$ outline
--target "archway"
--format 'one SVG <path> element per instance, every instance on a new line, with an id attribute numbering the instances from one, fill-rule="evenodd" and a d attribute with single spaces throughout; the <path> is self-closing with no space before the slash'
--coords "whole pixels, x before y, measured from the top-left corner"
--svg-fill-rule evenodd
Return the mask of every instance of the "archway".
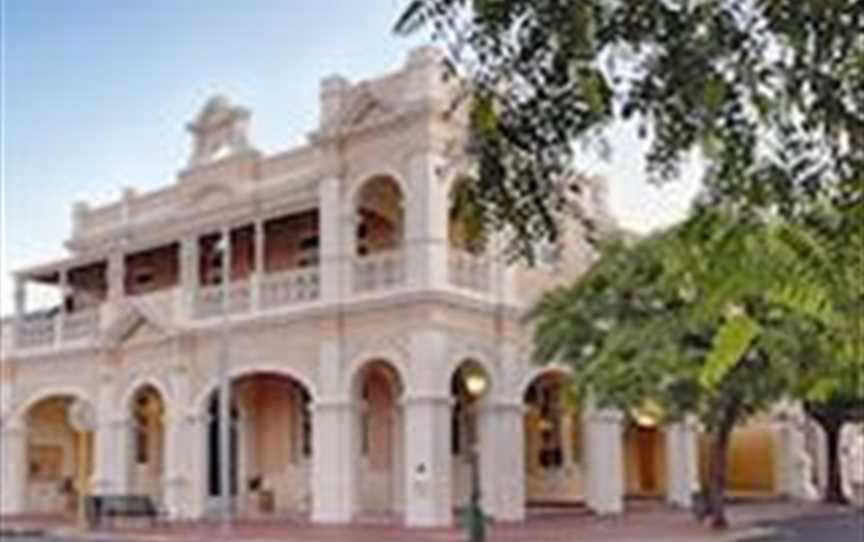
<path id="1" fill-rule="evenodd" d="M 355 377 L 353 399 L 358 415 L 357 470 L 356 501 L 358 514 L 394 514 L 403 507 L 403 417 L 399 401 L 403 391 L 403 382 L 396 368 L 386 360 L 373 360 L 363 366 Z"/>
<path id="2" fill-rule="evenodd" d="M 381 175 L 367 179 L 356 194 L 356 207 L 355 254 L 361 257 L 399 249 L 403 244 L 405 224 L 404 198 L 398 183 L 390 176 Z"/>
<path id="3" fill-rule="evenodd" d="M 666 443 L 664 431 L 660 424 L 660 414 L 651 407 L 647 406 L 630 413 L 627 419 L 623 437 L 624 481 L 624 489 L 626 497 L 643 498 L 659 498 L 666 494 L 667 483 L 666 460 Z"/>
<path id="4" fill-rule="evenodd" d="M 450 387 L 452 404 L 451 419 L 451 460 L 452 500 L 454 508 L 461 508 L 467 505 L 470 499 L 473 484 L 480 482 L 479 477 L 480 462 L 484 459 L 480 453 L 480 412 L 482 401 L 491 384 L 490 376 L 480 363 L 475 360 L 469 359 L 460 363 L 450 379 Z"/>
<path id="5" fill-rule="evenodd" d="M 540 375 L 531 382 L 525 394 L 525 496 L 527 505 L 557 504 L 575 504 L 584 501 L 585 489 L 581 414 L 578 408 L 569 401 L 567 395 L 567 374 L 549 371 Z"/>
<path id="6" fill-rule="evenodd" d="M 245 517 L 288 515 L 307 512 L 311 504 L 310 486 L 312 446 L 311 394 L 302 383 L 287 376 L 270 373 L 252 373 L 233 379 L 232 384 L 232 422 L 230 428 L 231 466 L 230 470 L 231 492 L 236 512 Z M 220 466 L 218 394 L 215 390 L 209 402 L 210 419 L 208 435 L 208 495 L 211 500 L 211 509 L 216 509 L 220 488 L 219 470 Z"/>
<path id="7" fill-rule="evenodd" d="M 735 429 L 731 434 L 727 451 L 727 477 L 726 492 L 732 498 L 770 498 L 778 496 L 780 492 L 777 482 L 777 459 L 776 432 L 769 420 L 757 418 L 742 426 Z M 710 442 L 707 435 L 701 434 L 699 441 L 699 474 L 701 487 L 708 487 L 710 458 Z"/>
<path id="8" fill-rule="evenodd" d="M 129 408 L 131 412 L 132 430 L 132 446 L 130 476 L 130 489 L 132 493 L 151 496 L 157 502 L 161 502 L 163 495 L 164 456 L 165 440 L 165 402 L 160 392 L 152 385 L 147 384 L 137 390 L 130 400 Z"/>
<path id="9" fill-rule="evenodd" d="M 46 514 L 77 514 L 82 503 L 82 497 L 89 492 L 89 481 L 93 472 L 93 412 L 90 404 L 69 395 L 52 395 L 38 401 L 27 409 L 24 420 L 27 430 L 26 452 L 26 472 L 24 510 L 29 513 Z"/>
<path id="10" fill-rule="evenodd" d="M 406 274 L 404 252 L 405 222 L 404 196 L 396 180 L 388 176 L 375 176 L 365 182 L 356 194 L 355 203 L 355 211 L 356 227 L 354 233 L 354 252 L 356 257 L 353 269 L 354 291 L 365 292 L 390 288 L 404 283 Z"/>
<path id="11" fill-rule="evenodd" d="M 448 204 L 448 244 L 451 250 L 477 256 L 483 253 L 487 246 L 489 234 L 483 208 L 478 202 L 478 197 L 473 183 L 469 179 L 456 179 L 451 186 Z"/>

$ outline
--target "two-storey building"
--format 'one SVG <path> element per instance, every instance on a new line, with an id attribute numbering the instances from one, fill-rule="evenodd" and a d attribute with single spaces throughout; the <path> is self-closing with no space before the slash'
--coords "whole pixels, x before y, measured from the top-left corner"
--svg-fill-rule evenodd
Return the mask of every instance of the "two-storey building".
<path id="1" fill-rule="evenodd" d="M 144 194 L 128 188 L 119 201 L 103 206 L 75 204 L 67 258 L 16 272 L 15 315 L 2 324 L 0 456 L 2 460 L 2 513 L 56 513 L 76 508 L 83 493 L 149 493 L 175 517 L 196 518 L 212 512 L 220 490 L 217 393 L 219 357 L 224 355 L 231 380 L 231 488 L 239 515 L 309 514 L 314 522 L 348 522 L 368 514 L 391 516 L 414 526 L 446 525 L 468 498 L 470 450 L 476 445 L 485 510 L 500 520 L 520 520 L 531 503 L 584 503 L 601 514 L 621 511 L 626 496 L 658 496 L 685 505 L 699 480 L 698 438 L 693 427 L 684 424 L 662 427 L 651 417 L 569 406 L 564 397 L 565 369 L 532 365 L 523 312 L 546 287 L 576 278 L 590 262 L 591 250 L 577 221 L 568 227 L 560 258 L 529 270 L 500 257 L 498 234 L 492 232 L 478 243 L 449 211 L 449 195 L 463 168 L 464 118 L 451 110 L 454 89 L 442 79 L 435 50 L 419 48 L 394 73 L 355 83 L 337 75 L 321 81 L 319 125 L 303 146 L 274 154 L 259 152 L 247 134 L 252 113 L 221 96 L 212 97 L 187 127 L 193 139 L 190 158 L 171 185 Z M 741 490 L 773 494 L 800 494 L 799 433 L 791 423 L 772 421 L 742 434 Z M 51 310 L 27 311 L 27 288 L 33 282 L 58 288 L 62 301 Z M 591 179 L 582 205 L 600 221 L 609 223 L 604 180 Z M 486 385 L 482 396 L 472 396 L 471 379 Z"/>

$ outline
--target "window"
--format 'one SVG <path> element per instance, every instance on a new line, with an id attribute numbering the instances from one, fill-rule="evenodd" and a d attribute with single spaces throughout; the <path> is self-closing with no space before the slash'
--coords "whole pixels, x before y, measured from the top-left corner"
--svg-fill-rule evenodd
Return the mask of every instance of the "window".
<path id="1" fill-rule="evenodd" d="M 564 463 L 564 435 L 562 435 L 562 418 L 565 414 L 562 402 L 561 386 L 556 382 L 541 382 L 533 384 L 529 390 L 527 399 L 529 403 L 533 405 L 538 415 L 537 425 L 534 429 L 538 434 L 539 446 L 537 451 L 536 464 L 542 468 L 551 470 L 561 468 Z M 568 435 L 568 439 L 573 439 L 573 435 Z"/>
<path id="2" fill-rule="evenodd" d="M 149 438 L 147 411 L 149 406 L 148 400 L 146 396 L 142 396 L 137 399 L 136 410 L 134 417 L 135 459 L 137 464 L 147 464 L 149 461 L 149 449 L 150 445 Z"/>
<path id="3" fill-rule="evenodd" d="M 311 398 L 304 388 L 300 388 L 301 399 L 300 412 L 300 449 L 302 458 L 310 458 L 312 454 L 312 437 Z"/>

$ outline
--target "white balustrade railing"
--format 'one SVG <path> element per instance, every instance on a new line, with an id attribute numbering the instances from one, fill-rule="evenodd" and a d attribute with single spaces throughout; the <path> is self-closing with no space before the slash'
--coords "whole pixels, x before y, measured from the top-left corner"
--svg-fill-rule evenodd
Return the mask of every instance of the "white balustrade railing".
<path id="1" fill-rule="evenodd" d="M 15 323 L 15 345 L 16 349 L 21 349 L 45 347 L 54 345 L 56 338 L 56 314 L 28 315 Z"/>
<path id="2" fill-rule="evenodd" d="M 320 286 L 319 270 L 317 267 L 296 269 L 263 276 L 260 280 L 259 287 L 259 305 L 262 310 L 316 300 L 319 296 Z"/>
<path id="3" fill-rule="evenodd" d="M 208 286 L 199 287 L 196 293 L 193 311 L 193 316 L 197 318 L 206 318 L 223 315 L 222 296 L 222 285 L 217 284 Z M 248 281 L 232 282 L 229 287 L 229 297 L 226 309 L 228 314 L 233 314 L 249 312 L 251 308 L 251 289 Z"/>
<path id="4" fill-rule="evenodd" d="M 405 253 L 399 249 L 394 251 L 383 252 L 355 258 L 353 268 L 353 291 L 360 293 L 391 289 L 406 284 L 406 274 Z"/>
<path id="5" fill-rule="evenodd" d="M 477 255 L 461 250 L 452 249 L 449 254 L 448 269 L 449 282 L 455 286 L 481 292 L 487 292 L 491 290 L 493 277 L 491 260 L 486 255 Z"/>
<path id="6" fill-rule="evenodd" d="M 98 309 L 87 309 L 79 312 L 71 313 L 64 315 L 62 326 L 61 335 L 62 341 L 77 341 L 94 337 L 98 334 L 100 319 L 100 314 Z"/>

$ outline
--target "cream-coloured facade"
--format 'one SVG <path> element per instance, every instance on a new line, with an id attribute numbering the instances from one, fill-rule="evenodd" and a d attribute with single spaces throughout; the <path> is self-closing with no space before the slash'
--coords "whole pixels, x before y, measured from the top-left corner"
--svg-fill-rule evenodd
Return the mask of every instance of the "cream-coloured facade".
<path id="1" fill-rule="evenodd" d="M 97 207 L 76 203 L 68 258 L 16 272 L 16 315 L 2 323 L 0 456 L 2 460 L 1 514 L 72 512 L 82 493 L 150 494 L 175 518 L 198 518 L 213 512 L 219 490 L 216 393 L 220 340 L 227 333 L 232 384 L 232 491 L 241 516 L 304 514 L 319 522 L 350 522 L 368 515 L 389 516 L 412 526 L 447 525 L 469 496 L 469 450 L 476 445 L 485 510 L 499 520 L 520 521 L 531 504 L 585 504 L 598 513 L 620 513 L 628 496 L 657 497 L 685 507 L 700 478 L 699 438 L 691 424 L 661 426 L 614 411 L 570 407 L 563 397 L 565 369 L 531 365 L 527 333 L 519 317 L 546 287 L 576 278 L 590 262 L 591 251 L 577 222 L 569 226 L 560 258 L 532 269 L 507 264 L 494 250 L 501 240 L 493 233 L 481 249 L 464 241 L 461 225 L 448 215 L 448 196 L 466 161 L 458 155 L 465 133 L 459 112 L 448 114 L 454 90 L 442 80 L 435 50 L 420 47 L 393 74 L 354 83 L 336 75 L 321 81 L 319 125 L 303 146 L 267 156 L 255 148 L 248 133 L 250 112 L 216 95 L 187 126 L 193 143 L 189 161 L 168 187 L 143 194 L 127 189 L 119 202 Z M 755 423 L 737 435 L 733 451 L 732 488 L 752 494 L 805 496 L 804 440 L 798 423 L 787 416 Z M 58 287 L 63 301 L 56 309 L 27 312 L 27 287 L 32 282 Z M 605 182 L 594 179 L 581 204 L 600 221 L 607 221 Z M 463 384 L 467 373 L 482 374 L 489 386 L 482 398 L 473 400 Z M 222 303 L 222 268 L 230 278 L 226 303 Z"/>

